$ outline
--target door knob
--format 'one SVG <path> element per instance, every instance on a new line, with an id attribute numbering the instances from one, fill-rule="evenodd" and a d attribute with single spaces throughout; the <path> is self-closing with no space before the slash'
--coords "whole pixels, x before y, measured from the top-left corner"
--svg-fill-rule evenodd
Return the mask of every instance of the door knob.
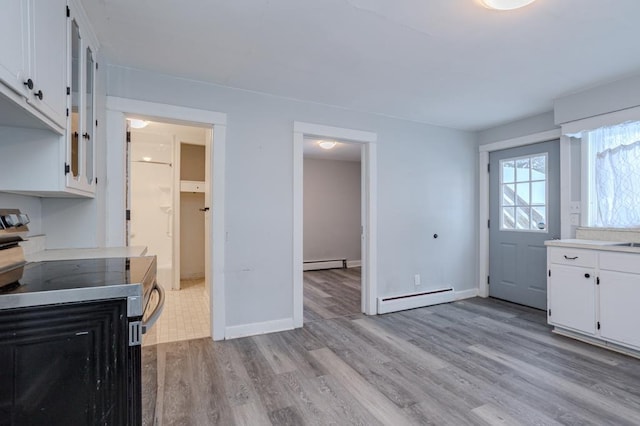
<path id="1" fill-rule="evenodd" d="M 206 212 L 210 210 L 210 208 L 209 207 L 206 207 L 198 209 L 203 212 Z"/>

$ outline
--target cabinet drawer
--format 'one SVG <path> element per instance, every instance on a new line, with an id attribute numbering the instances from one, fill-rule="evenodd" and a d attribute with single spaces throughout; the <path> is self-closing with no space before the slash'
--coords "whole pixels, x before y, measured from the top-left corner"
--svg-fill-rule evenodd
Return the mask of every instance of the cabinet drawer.
<path id="1" fill-rule="evenodd" d="M 550 263 L 576 266 L 591 267 L 596 267 L 598 254 L 595 251 L 578 249 L 558 247 L 554 247 L 548 249 L 548 259 Z"/>
<path id="2" fill-rule="evenodd" d="M 640 274 L 640 254 L 613 252 L 606 252 L 604 251 L 600 253 L 600 269 L 630 273 Z"/>

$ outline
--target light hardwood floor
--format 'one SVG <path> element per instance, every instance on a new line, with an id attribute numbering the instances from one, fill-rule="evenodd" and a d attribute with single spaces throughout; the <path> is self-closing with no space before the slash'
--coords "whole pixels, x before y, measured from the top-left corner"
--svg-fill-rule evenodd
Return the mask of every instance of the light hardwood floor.
<path id="1" fill-rule="evenodd" d="M 474 299 L 368 318 L 358 313 L 359 293 L 347 271 L 305 272 L 305 327 L 297 330 L 220 342 L 203 339 L 157 345 L 159 375 L 158 425 L 284 425 L 325 424 L 394 425 L 415 424 L 434 425 L 640 425 L 640 360 L 635 359 L 552 334 L 543 312 L 491 299 Z"/>

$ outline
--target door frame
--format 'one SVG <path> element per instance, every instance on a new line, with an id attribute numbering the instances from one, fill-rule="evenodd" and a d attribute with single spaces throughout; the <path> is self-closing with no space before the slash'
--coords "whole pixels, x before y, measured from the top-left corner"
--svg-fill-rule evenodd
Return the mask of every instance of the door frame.
<path id="1" fill-rule="evenodd" d="M 479 255 L 478 272 L 478 295 L 485 298 L 489 296 L 488 278 L 489 274 L 489 230 L 488 226 L 490 214 L 489 192 L 490 188 L 488 166 L 489 168 L 489 156 L 490 152 L 544 142 L 560 138 L 560 220 L 561 238 L 568 238 L 570 233 L 569 222 L 569 207 L 571 195 L 571 165 L 570 138 L 562 136 L 560 128 L 524 136 L 495 142 L 479 146 L 479 179 L 479 220 L 478 224 L 479 234 L 479 242 L 478 251 Z"/>
<path id="2" fill-rule="evenodd" d="M 376 151 L 377 133 L 296 121 L 293 128 L 293 301 L 293 318 L 294 328 L 303 327 L 303 177 L 303 154 L 304 136 L 313 137 L 346 140 L 362 144 L 361 167 L 361 200 L 362 204 L 361 217 L 362 232 L 361 249 L 362 264 L 361 287 L 361 311 L 368 315 L 377 315 L 377 195 L 377 162 Z"/>
<path id="3" fill-rule="evenodd" d="M 209 287 L 211 332 L 212 340 L 224 340 L 226 327 L 225 284 L 224 266 L 225 262 L 225 176 L 226 114 L 217 112 L 118 97 L 107 96 L 106 102 L 107 128 L 107 178 L 105 199 L 106 229 L 106 246 L 126 246 L 125 233 L 126 222 L 125 218 L 126 194 L 126 131 L 125 117 L 137 116 L 151 120 L 155 119 L 178 124 L 199 125 L 212 129 L 213 144 L 208 161 L 213 167 L 212 178 L 208 189 L 211 195 L 211 206 L 212 224 L 209 236 L 209 248 L 211 255 L 211 270 Z"/>

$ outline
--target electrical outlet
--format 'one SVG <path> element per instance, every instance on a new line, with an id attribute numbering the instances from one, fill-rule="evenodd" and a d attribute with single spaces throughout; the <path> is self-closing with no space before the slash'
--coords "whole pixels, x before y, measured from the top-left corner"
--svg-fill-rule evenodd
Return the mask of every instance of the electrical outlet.
<path id="1" fill-rule="evenodd" d="M 414 277 L 414 285 L 417 287 L 421 285 L 421 279 L 420 274 L 415 274 Z"/>
<path id="2" fill-rule="evenodd" d="M 581 202 L 579 201 L 571 201 L 569 207 L 570 213 L 574 214 L 578 214 L 581 213 Z"/>

